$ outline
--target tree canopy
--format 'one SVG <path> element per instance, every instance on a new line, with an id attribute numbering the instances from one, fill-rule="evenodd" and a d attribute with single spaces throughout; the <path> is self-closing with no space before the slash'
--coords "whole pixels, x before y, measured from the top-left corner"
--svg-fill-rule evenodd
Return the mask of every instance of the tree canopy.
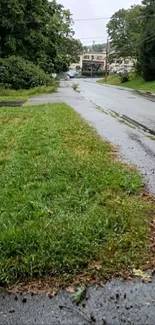
<path id="1" fill-rule="evenodd" d="M 29 60 L 41 66 L 45 71 L 49 72 L 66 70 L 71 62 L 75 62 L 82 48 L 80 41 L 74 39 L 74 33 L 72 27 L 73 23 L 70 11 L 64 9 L 64 7 L 55 1 L 50 2 L 46 0 L 0 0 L 0 10 L 1 14 L 0 27 L 1 32 L 0 41 L 0 57 L 4 58 L 13 55 L 17 55 Z"/>
<path id="2" fill-rule="evenodd" d="M 144 16 L 143 24 L 141 41 L 140 50 L 140 59 L 141 69 L 143 77 L 146 81 L 151 81 L 155 80 L 155 0 L 144 0 L 143 2 L 142 0 L 143 8 L 143 18 Z"/>
<path id="3" fill-rule="evenodd" d="M 109 38 L 110 38 L 110 43 L 115 52 L 115 56 L 118 58 L 122 57 L 125 58 L 130 56 L 134 58 L 137 57 L 137 54 L 139 50 L 139 43 L 141 35 L 142 23 L 142 6 L 138 5 L 137 6 L 135 5 L 136 6 L 131 6 L 131 8 L 127 10 L 123 9 L 121 9 L 115 13 L 114 14 L 111 18 L 107 26 Z"/>
<path id="4" fill-rule="evenodd" d="M 93 44 L 88 46 L 84 45 L 83 48 L 84 51 L 89 52 L 97 52 L 102 53 L 106 48 L 106 43 L 102 43 L 100 44 Z"/>

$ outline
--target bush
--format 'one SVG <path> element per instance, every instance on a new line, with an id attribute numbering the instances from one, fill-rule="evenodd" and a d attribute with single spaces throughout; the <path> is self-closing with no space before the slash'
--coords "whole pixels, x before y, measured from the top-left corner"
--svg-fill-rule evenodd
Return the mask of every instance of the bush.
<path id="1" fill-rule="evenodd" d="M 53 84 L 52 78 L 41 69 L 37 66 L 36 66 L 31 62 L 26 60 L 21 57 L 12 56 L 4 59 L 0 59 L 0 82 L 1 86 L 16 90 L 21 89 L 29 89 L 31 88 L 46 85 L 44 86 L 49 86 Z"/>
<path id="2" fill-rule="evenodd" d="M 82 71 L 82 76 L 89 77 L 93 77 L 91 76 L 96 77 L 104 77 L 105 73 L 104 71 Z"/>
<path id="3" fill-rule="evenodd" d="M 127 72 L 120 75 L 120 82 L 123 83 L 130 81 L 129 80 L 129 74 Z"/>

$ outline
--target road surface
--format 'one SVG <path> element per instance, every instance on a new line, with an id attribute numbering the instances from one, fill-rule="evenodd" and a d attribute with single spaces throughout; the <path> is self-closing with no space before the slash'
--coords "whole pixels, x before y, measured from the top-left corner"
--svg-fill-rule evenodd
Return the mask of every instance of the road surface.
<path id="1" fill-rule="evenodd" d="M 140 126 L 136 127 L 132 125 L 127 125 L 124 119 L 119 120 L 117 116 L 114 117 L 114 113 L 122 112 L 121 114 L 127 114 L 127 116 L 142 123 L 148 128 L 155 126 L 155 103 L 138 95 L 131 91 L 119 89 L 112 87 L 108 87 L 96 84 L 96 82 L 89 82 L 82 80 L 78 80 L 81 93 L 76 92 L 72 89 L 72 85 L 75 81 L 63 82 L 58 92 L 54 94 L 49 94 L 32 97 L 28 104 L 32 105 L 46 103 L 65 102 L 78 112 L 89 124 L 95 127 L 101 137 L 109 141 L 116 146 L 118 146 L 120 157 L 125 161 L 136 166 L 144 176 L 145 185 L 148 190 L 155 194 L 155 137 L 149 135 L 143 132 L 142 131 Z M 127 97 L 133 97 L 137 98 L 132 102 L 137 103 L 134 107 L 131 105 L 132 99 Z M 152 115 L 152 123 L 150 126 L 149 121 Z M 151 108 L 148 114 L 148 107 L 152 107 Z M 131 111 L 132 115 L 128 107 L 132 107 Z M 148 117 L 145 118 L 144 113 Z M 146 125 L 145 120 L 147 121 L 147 127 Z M 140 114 L 141 108 L 142 106 L 142 110 Z M 144 111 L 144 106 L 146 110 Z"/>
<path id="2" fill-rule="evenodd" d="M 121 87 L 117 87 L 106 85 L 100 85 L 96 83 L 96 81 L 78 79 L 78 81 L 81 94 L 85 100 L 95 106 L 88 110 L 86 105 L 85 110 L 78 109 L 82 116 L 97 129 L 99 134 L 113 144 L 119 147 L 120 153 L 123 159 L 137 167 L 144 176 L 145 183 L 148 190 L 155 194 L 155 114 L 155 98 L 150 98 L 137 94 L 135 91 Z"/>
<path id="3" fill-rule="evenodd" d="M 71 295 L 65 291 L 60 292 L 58 295 L 51 299 L 45 296 L 17 295 L 9 295 L 4 293 L 0 295 L 0 324 L 3 325 L 55 325 L 155 325 L 155 279 L 153 278 L 153 283 L 142 283 L 139 281 L 132 281 L 114 280 L 102 287 L 96 286 L 90 287 L 87 291 L 85 299 L 78 306 L 74 303 Z"/>
<path id="4" fill-rule="evenodd" d="M 94 103 L 112 112 L 115 112 L 121 116 L 127 117 L 133 120 L 142 125 L 150 130 L 155 133 L 155 96 L 154 99 L 143 96 L 139 94 L 132 90 L 121 87 L 116 87 L 108 85 L 101 85 L 96 83 L 96 81 L 86 80 L 81 80 L 80 78 L 79 84 L 81 90 L 85 97 L 92 101 Z"/>

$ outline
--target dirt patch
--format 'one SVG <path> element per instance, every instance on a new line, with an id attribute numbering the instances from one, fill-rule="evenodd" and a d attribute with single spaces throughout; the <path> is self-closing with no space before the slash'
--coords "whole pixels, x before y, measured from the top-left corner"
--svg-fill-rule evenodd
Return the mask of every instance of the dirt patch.
<path id="1" fill-rule="evenodd" d="M 7 101 L 9 102 L 4 101 L 6 102 L 0 102 L 0 107 L 20 107 L 24 105 L 25 101 L 23 102 L 13 102 Z"/>

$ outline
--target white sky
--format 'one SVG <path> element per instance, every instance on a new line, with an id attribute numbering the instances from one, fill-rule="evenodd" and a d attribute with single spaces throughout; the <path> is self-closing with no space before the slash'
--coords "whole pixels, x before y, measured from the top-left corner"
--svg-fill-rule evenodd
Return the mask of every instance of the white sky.
<path id="1" fill-rule="evenodd" d="M 141 3 L 141 0 L 56 0 L 60 3 L 67 9 L 69 9 L 73 15 L 73 20 L 78 19 L 98 17 L 111 17 L 112 14 L 120 9 L 124 8 L 128 8 L 132 5 Z M 83 44 L 92 44 L 94 39 L 97 43 L 101 43 L 106 42 L 106 36 L 107 38 L 106 29 L 106 25 L 108 22 L 108 18 L 107 20 L 89 21 L 84 21 L 76 22 L 74 26 L 75 33 L 75 37 L 81 40 Z"/>

